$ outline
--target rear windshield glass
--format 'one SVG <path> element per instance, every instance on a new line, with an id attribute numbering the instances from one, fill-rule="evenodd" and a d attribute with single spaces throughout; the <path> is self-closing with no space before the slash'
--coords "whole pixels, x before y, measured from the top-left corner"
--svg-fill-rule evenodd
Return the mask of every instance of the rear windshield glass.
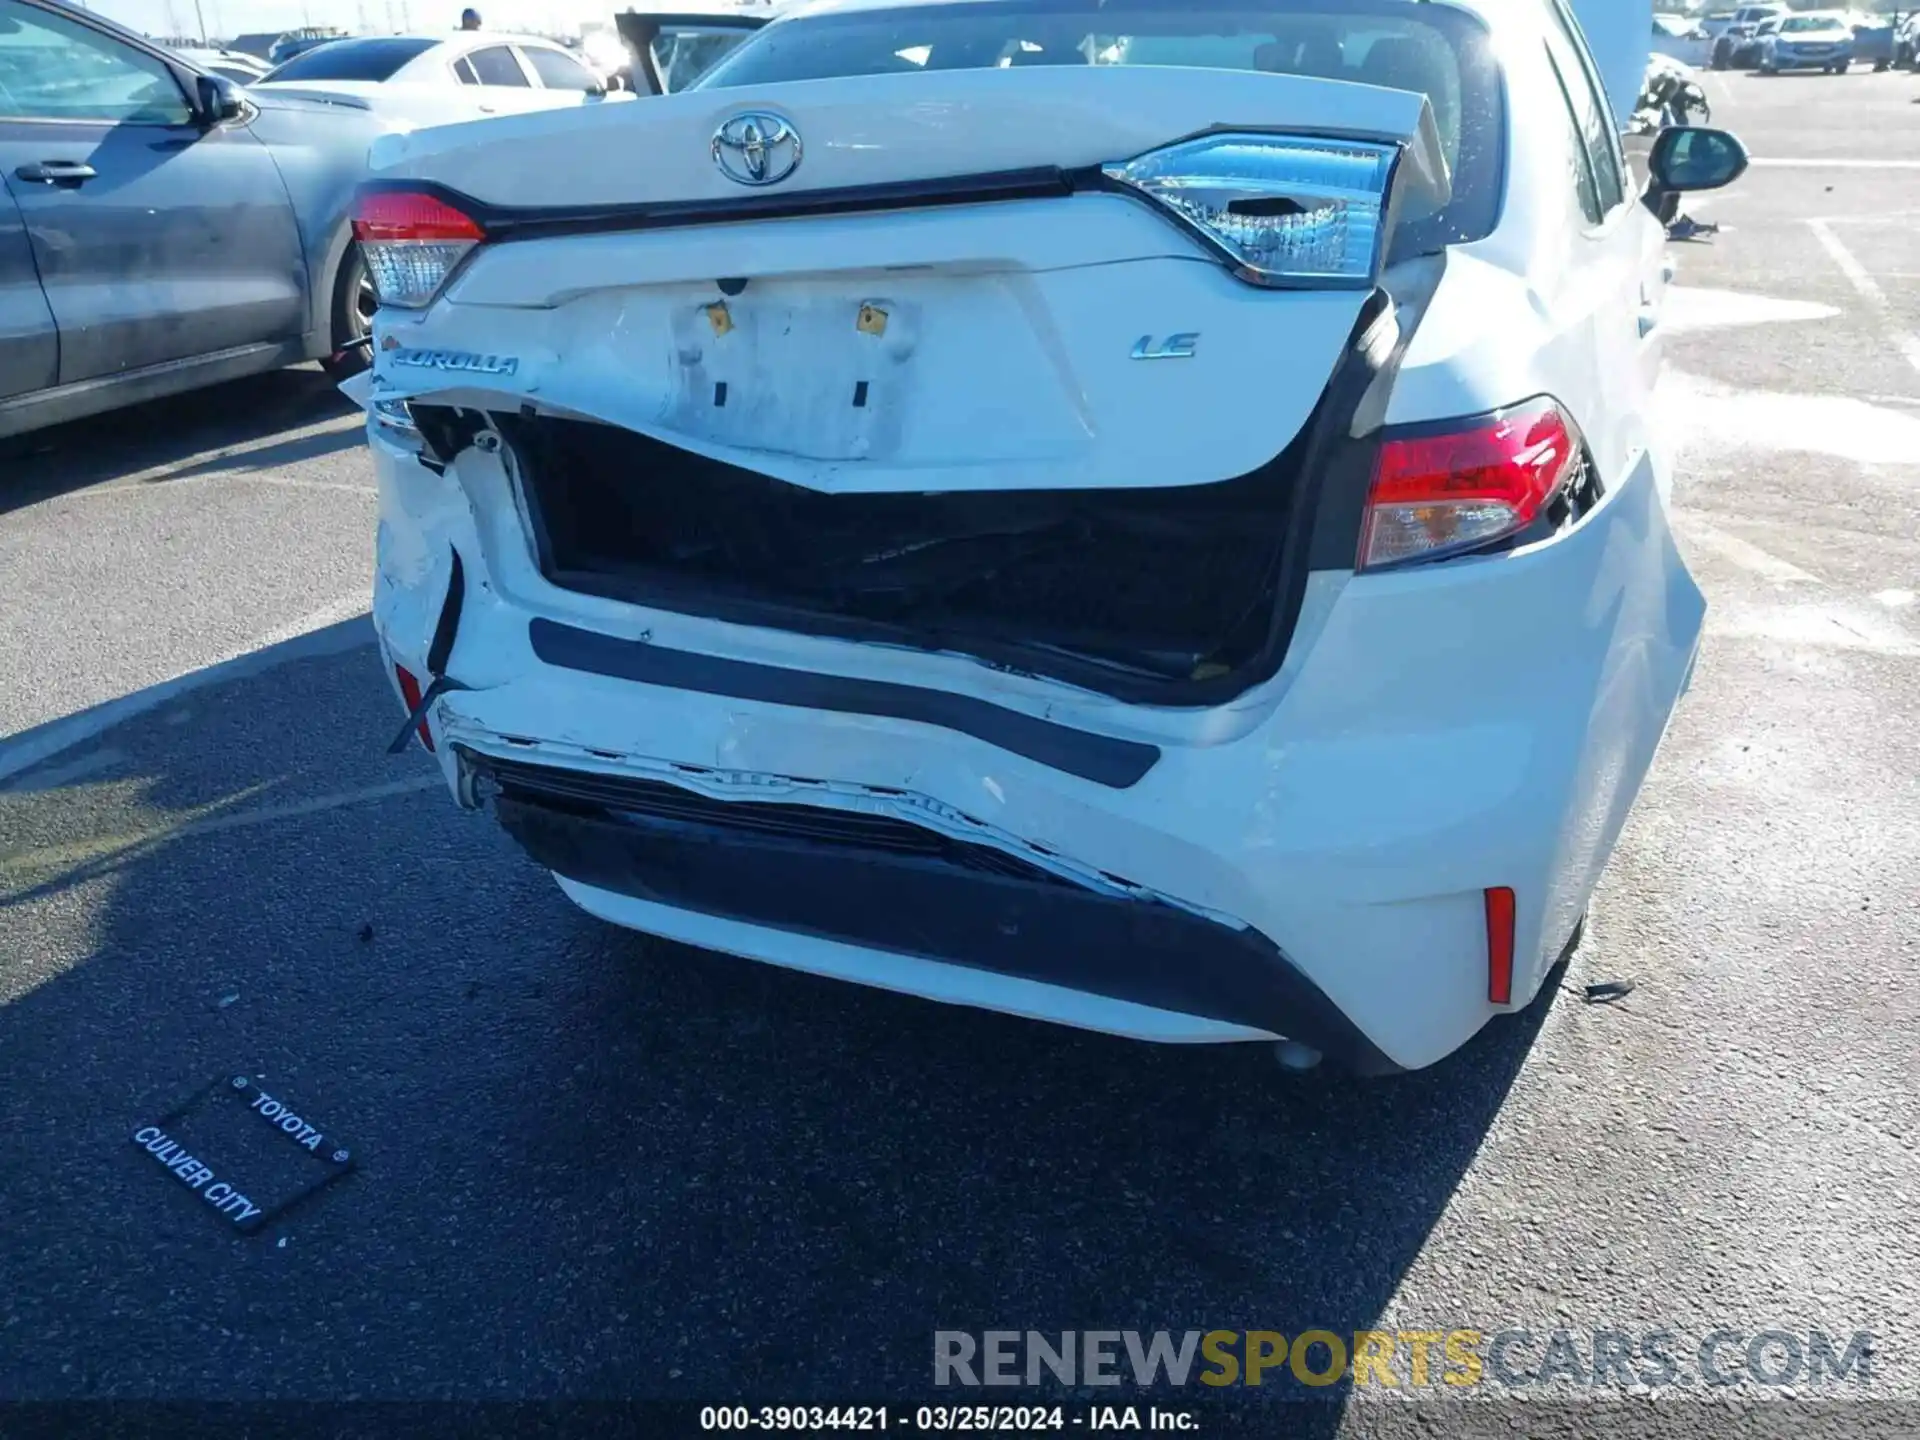
<path id="1" fill-rule="evenodd" d="M 388 79 L 402 67 L 438 42 L 425 39 L 397 38 L 333 41 L 296 57 L 273 70 L 264 78 L 268 81 L 298 81 L 331 80 L 380 82 Z"/>
<path id="2" fill-rule="evenodd" d="M 1840 18 L 1832 15 L 1808 15 L 1788 18 L 1782 21 L 1779 28 L 1782 33 L 1818 32 L 1841 28 Z"/>
<path id="3" fill-rule="evenodd" d="M 698 90 L 836 77 L 1033 66 L 1126 65 L 1201 67 L 1313 76 L 1426 93 L 1430 99 L 1454 180 L 1454 200 L 1440 215 L 1403 228 L 1395 244 L 1396 254 L 1419 253 L 1486 236 L 1497 222 L 1503 168 L 1502 89 L 1486 29 L 1461 11 L 1413 0 L 964 0 L 960 3 L 831 12 L 774 23 L 754 35 L 696 84 Z"/>

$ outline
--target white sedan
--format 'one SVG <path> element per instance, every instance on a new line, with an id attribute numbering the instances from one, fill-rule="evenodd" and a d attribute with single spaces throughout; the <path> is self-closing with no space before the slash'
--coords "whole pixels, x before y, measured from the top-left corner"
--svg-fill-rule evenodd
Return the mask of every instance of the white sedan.
<path id="1" fill-rule="evenodd" d="M 1705 606 L 1668 529 L 1669 458 L 1649 417 L 1668 269 L 1661 225 L 1633 185 L 1594 61 L 1562 0 L 1010 0 L 824 0 L 777 17 L 679 95 L 379 140 L 355 225 L 381 298 L 365 401 L 381 498 L 374 617 L 392 687 L 460 805 L 491 808 L 574 901 L 607 921 L 691 944 L 910 994 L 1163 1042 L 1274 1041 L 1291 1066 L 1328 1056 L 1367 1073 L 1428 1066 L 1536 996 L 1570 948 L 1697 656 Z M 1724 131 L 1669 128 L 1648 163 L 1663 192 L 1723 186 L 1747 161 Z"/>
<path id="2" fill-rule="evenodd" d="M 574 107 L 607 98 L 601 79 L 565 47 L 539 38 L 460 31 L 454 35 L 357 37 L 333 41 L 293 57 L 254 83 L 251 88 L 371 110 L 403 129 L 537 110 Z"/>

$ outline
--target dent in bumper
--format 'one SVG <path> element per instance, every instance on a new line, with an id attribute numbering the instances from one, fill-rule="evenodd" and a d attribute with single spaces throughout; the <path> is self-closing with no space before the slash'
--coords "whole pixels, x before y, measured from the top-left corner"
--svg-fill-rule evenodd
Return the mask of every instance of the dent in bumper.
<path id="1" fill-rule="evenodd" d="M 714 793 L 749 794 L 754 787 L 819 786 L 824 803 L 886 806 L 906 818 L 958 830 L 977 822 L 1091 876 L 1105 874 L 1258 933 L 1395 1065 L 1417 1069 L 1453 1051 L 1499 1011 L 1486 1001 L 1483 887 L 1510 885 L 1520 898 L 1514 1003 L 1527 1004 L 1586 906 L 1693 664 L 1705 607 L 1670 538 L 1650 465 L 1642 463 L 1577 531 L 1531 551 L 1392 575 L 1333 581 L 1328 617 L 1262 714 L 1223 728 L 1213 713 L 1152 717 L 1163 760 L 1128 790 L 1100 787 L 967 735 L 896 717 L 846 715 L 566 671 L 540 662 L 528 625 L 542 611 L 581 620 L 516 570 L 488 578 L 488 562 L 515 563 L 500 535 L 513 521 L 436 492 L 430 512 L 382 507 L 412 538 L 388 537 L 401 558 L 457 543 L 476 582 L 455 665 L 475 690 L 442 700 L 438 720 L 446 742 L 503 752 L 520 736 L 560 762 L 616 773 L 666 775 Z M 405 575 L 383 555 L 375 620 L 397 656 L 425 650 L 440 593 L 430 564 Z M 773 633 L 713 627 L 712 652 L 769 659 L 788 642 Z M 688 641 L 683 623 L 638 612 L 594 622 L 643 639 Z M 988 700 L 1013 693 L 996 677 L 952 687 Z M 882 663 L 869 647 L 846 647 L 850 671 Z M 930 658 L 902 653 L 897 672 L 925 676 Z"/>

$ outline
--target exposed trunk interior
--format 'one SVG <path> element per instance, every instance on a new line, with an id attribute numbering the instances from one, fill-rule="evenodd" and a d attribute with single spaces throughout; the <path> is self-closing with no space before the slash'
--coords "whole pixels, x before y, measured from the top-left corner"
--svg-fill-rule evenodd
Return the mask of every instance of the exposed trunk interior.
<path id="1" fill-rule="evenodd" d="M 959 652 L 1133 698 L 1179 703 L 1196 682 L 1215 695 L 1230 676 L 1250 685 L 1272 655 L 1283 555 L 1307 435 L 1251 474 L 1215 484 L 1128 489 L 829 495 L 785 483 L 622 428 L 567 419 L 494 417 L 515 450 L 544 575 L 561 587 L 671 610 L 784 629 Z"/>

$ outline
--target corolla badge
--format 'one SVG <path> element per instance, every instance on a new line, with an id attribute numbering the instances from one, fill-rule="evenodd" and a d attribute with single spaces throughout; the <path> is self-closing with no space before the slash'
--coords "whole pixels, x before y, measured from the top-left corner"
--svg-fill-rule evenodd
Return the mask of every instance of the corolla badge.
<path id="1" fill-rule="evenodd" d="M 506 377 L 517 374 L 519 358 L 515 356 L 483 354 L 461 351 L 402 347 L 387 352 L 386 357 L 390 365 L 429 369 L 440 371 L 482 374 Z"/>
<path id="2" fill-rule="evenodd" d="M 803 148 L 799 133 L 786 119 L 774 113 L 755 111 L 736 114 L 721 125 L 712 138 L 711 151 L 715 163 L 729 179 L 747 186 L 773 185 L 789 177 L 801 163 Z"/>

